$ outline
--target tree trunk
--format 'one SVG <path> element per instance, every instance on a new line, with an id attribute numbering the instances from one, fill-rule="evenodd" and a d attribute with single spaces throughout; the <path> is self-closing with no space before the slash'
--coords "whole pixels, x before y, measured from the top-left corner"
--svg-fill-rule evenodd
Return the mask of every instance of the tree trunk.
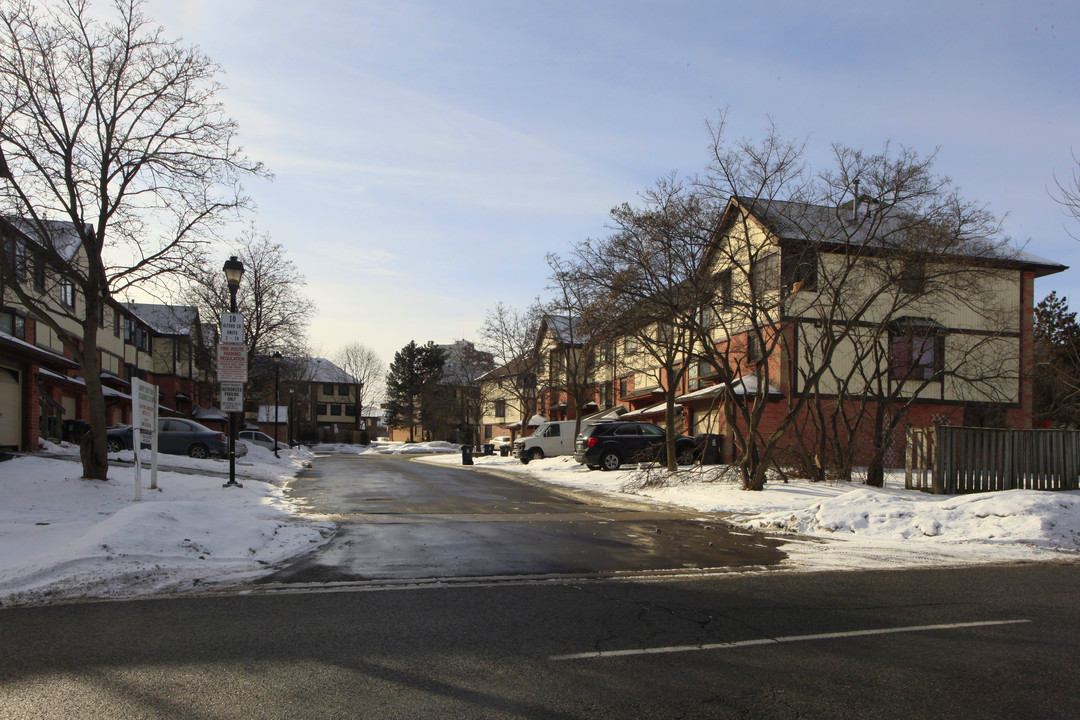
<path id="1" fill-rule="evenodd" d="M 108 467 L 106 430 L 107 422 L 97 349 L 98 317 L 97 304 L 87 302 L 87 317 L 83 323 L 83 342 L 80 363 L 83 372 L 87 395 L 90 431 L 80 441 L 80 455 L 82 463 L 83 475 L 84 479 L 107 480 Z"/>

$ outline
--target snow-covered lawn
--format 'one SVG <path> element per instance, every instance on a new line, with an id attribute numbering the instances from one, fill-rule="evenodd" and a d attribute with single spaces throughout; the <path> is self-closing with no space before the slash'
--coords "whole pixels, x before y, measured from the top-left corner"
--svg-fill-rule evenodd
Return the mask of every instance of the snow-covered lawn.
<path id="1" fill-rule="evenodd" d="M 50 454 L 67 455 L 71 458 L 17 457 L 0 465 L 0 606 L 41 602 L 80 597 L 125 597 L 186 589 L 207 583 L 240 581 L 262 575 L 274 564 L 315 547 L 331 534 L 333 524 L 298 520 L 296 506 L 288 497 L 287 484 L 312 454 L 306 450 L 286 451 L 279 460 L 269 450 L 249 444 L 249 454 L 237 460 L 237 477 L 244 488 L 223 488 L 223 477 L 175 472 L 158 472 L 158 490 L 149 490 L 150 470 L 144 467 L 140 502 L 135 500 L 134 466 L 111 465 L 107 482 L 82 480 L 76 447 L 46 446 Z M 228 475 L 227 461 L 159 455 L 159 463 Z M 110 459 L 133 459 L 133 452 L 110 454 Z"/>
<path id="2" fill-rule="evenodd" d="M 161 455 L 161 462 L 190 469 L 189 473 L 159 472 L 159 490 L 148 490 L 149 472 L 144 470 L 141 500 L 135 501 L 134 468 L 113 464 L 108 482 L 82 481 L 75 448 L 52 446 L 46 449 L 70 458 L 20 457 L 0 464 L 0 607 L 83 597 L 120 598 L 249 580 L 272 570 L 275 565 L 324 543 L 333 531 L 333 524 L 300 516 L 287 485 L 312 454 L 303 449 L 284 452 L 279 460 L 269 451 L 249 444 L 249 453 L 236 464 L 243 489 L 222 488 L 227 462 Z M 524 465 L 512 457 L 474 457 L 474 468 L 524 475 L 533 481 L 681 506 L 705 513 L 725 513 L 728 521 L 745 528 L 785 535 L 789 569 L 845 569 L 1017 561 L 1080 561 L 1080 493 L 1018 491 L 942 497 L 903 490 L 903 474 L 892 474 L 884 490 L 853 483 L 770 482 L 763 492 L 743 492 L 735 480 L 722 478 L 715 467 L 683 472 L 663 486 L 642 488 L 643 471 L 633 468 L 613 472 L 589 471 L 568 458 L 551 458 Z M 418 455 L 415 460 L 461 466 L 460 448 L 447 443 L 379 443 L 367 448 L 341 445 L 316 446 L 315 453 L 343 452 Z M 130 451 L 113 457 L 131 460 Z"/>

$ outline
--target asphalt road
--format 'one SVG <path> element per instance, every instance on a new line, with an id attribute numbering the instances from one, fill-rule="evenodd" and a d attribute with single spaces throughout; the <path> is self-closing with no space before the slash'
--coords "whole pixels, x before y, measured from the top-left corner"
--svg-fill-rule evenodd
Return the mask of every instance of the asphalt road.
<path id="1" fill-rule="evenodd" d="M 757 534 L 735 531 L 701 514 L 554 488 L 473 468 L 429 464 L 395 456 L 330 455 L 316 458 L 313 468 L 301 474 L 292 486 L 292 496 L 303 503 L 309 512 L 330 517 L 340 526 L 336 537 L 320 550 L 265 580 L 276 583 L 345 582 L 400 579 L 544 575 L 585 575 L 600 573 L 738 568 L 775 565 L 784 557 L 780 541 Z"/>
<path id="2" fill-rule="evenodd" d="M 539 582 L 333 592 L 287 592 L 257 588 L 246 594 L 0 610 L 0 719 L 72 718 L 203 720 L 214 718 L 870 718 L 1021 718 L 1025 720 L 1080 717 L 1080 695 L 1076 691 L 1076 659 L 1080 644 L 1080 574 L 1076 565 L 1028 566 L 885 572 L 725 574 L 678 580 Z"/>

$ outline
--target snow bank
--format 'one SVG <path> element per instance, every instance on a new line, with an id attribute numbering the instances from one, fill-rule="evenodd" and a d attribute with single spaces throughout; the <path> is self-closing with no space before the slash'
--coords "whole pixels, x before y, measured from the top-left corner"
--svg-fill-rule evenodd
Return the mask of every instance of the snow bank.
<path id="1" fill-rule="evenodd" d="M 82 480 L 72 448 L 52 446 L 47 449 L 72 459 L 21 457 L 0 464 L 0 549 L 0 605 L 46 602 L 77 597 L 130 597 L 146 593 L 185 589 L 200 584 L 242 580 L 264 574 L 274 566 L 325 541 L 334 530 L 331 524 L 298 520 L 295 504 L 288 498 L 287 483 L 312 455 L 307 451 L 284 451 L 280 459 L 264 448 L 253 447 L 237 468 L 243 488 L 223 488 L 223 476 L 158 472 L 159 491 L 148 490 L 149 470 L 143 469 L 142 501 L 135 501 L 134 467 L 113 464 L 107 481 Z M 162 455 L 158 461 L 213 473 L 228 473 L 228 462 Z"/>

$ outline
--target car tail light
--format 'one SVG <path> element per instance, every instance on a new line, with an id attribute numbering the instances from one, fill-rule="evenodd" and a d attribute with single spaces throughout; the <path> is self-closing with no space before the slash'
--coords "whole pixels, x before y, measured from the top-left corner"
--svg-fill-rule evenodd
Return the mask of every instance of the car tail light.
<path id="1" fill-rule="evenodd" d="M 219 441 L 222 442 L 227 442 L 227 437 L 222 433 L 218 433 L 216 436 Z"/>
<path id="2" fill-rule="evenodd" d="M 592 448 L 597 444 L 598 440 L 596 437 L 589 437 L 586 442 L 586 448 Z"/>

